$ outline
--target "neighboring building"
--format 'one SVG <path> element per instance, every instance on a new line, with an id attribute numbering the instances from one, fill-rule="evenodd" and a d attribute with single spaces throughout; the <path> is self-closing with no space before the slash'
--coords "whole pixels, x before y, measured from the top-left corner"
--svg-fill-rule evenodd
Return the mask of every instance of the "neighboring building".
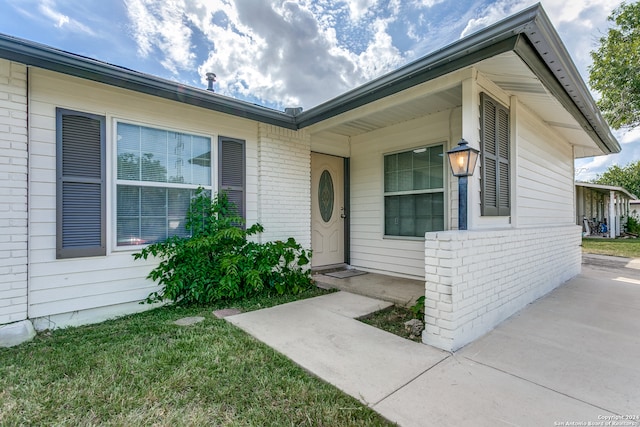
<path id="1" fill-rule="evenodd" d="M 292 237 L 313 250 L 313 266 L 347 263 L 362 270 L 426 280 L 426 326 L 424 342 L 452 351 L 481 335 L 518 310 L 580 272 L 580 227 L 575 225 L 574 158 L 613 153 L 620 150 L 563 45 L 539 4 L 310 110 L 280 112 L 5 35 L 0 36 L 0 182 L 0 260 L 0 325 L 29 319 L 40 329 L 91 322 L 146 308 L 137 303 L 157 287 L 145 278 L 155 262 L 134 261 L 131 255 L 143 244 L 179 232 L 189 197 L 196 187 L 231 189 L 248 222 L 264 224 L 263 241 Z M 458 187 L 444 156 L 462 137 L 482 152 L 476 172 L 469 180 L 469 231 L 457 231 Z"/>
<path id="2" fill-rule="evenodd" d="M 581 182 L 576 182 L 576 223 L 582 226 L 583 236 L 599 236 L 613 238 L 620 236 L 626 225 L 626 218 L 631 214 L 631 203 L 636 201 L 637 197 L 621 187 Z"/>

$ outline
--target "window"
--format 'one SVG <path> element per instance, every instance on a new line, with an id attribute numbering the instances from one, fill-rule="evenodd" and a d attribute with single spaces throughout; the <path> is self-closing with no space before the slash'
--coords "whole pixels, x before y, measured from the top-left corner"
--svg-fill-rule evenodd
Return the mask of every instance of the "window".
<path id="1" fill-rule="evenodd" d="M 105 165 L 105 117 L 57 108 L 56 115 L 56 259 L 65 258 L 106 255 L 106 250 Z"/>
<path id="2" fill-rule="evenodd" d="M 509 151 L 510 139 L 509 110 L 498 103 L 484 93 L 481 96 L 481 148 L 482 192 L 481 215 L 486 216 L 510 216 L 510 184 Z"/>
<path id="3" fill-rule="evenodd" d="M 384 193 L 385 215 L 385 235 L 392 236 L 405 236 L 424 237 L 424 232 L 444 230 L 444 161 L 443 144 L 384 156 Z"/>
<path id="4" fill-rule="evenodd" d="M 185 228 L 185 220 L 190 201 L 199 185 L 212 191 L 212 178 L 211 139 L 207 137 L 117 122 L 116 237 L 117 246 L 122 246 L 146 244 L 160 241 L 174 235 L 187 236 L 191 233 Z"/>

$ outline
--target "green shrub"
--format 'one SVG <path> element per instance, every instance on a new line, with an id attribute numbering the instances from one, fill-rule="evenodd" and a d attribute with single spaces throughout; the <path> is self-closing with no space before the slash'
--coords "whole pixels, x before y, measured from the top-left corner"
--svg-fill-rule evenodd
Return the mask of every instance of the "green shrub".
<path id="1" fill-rule="evenodd" d="M 636 234 L 640 234 L 640 222 L 637 216 L 633 214 L 632 214 L 627 217 L 627 223 L 626 227 L 628 232 L 631 233 Z"/>
<path id="2" fill-rule="evenodd" d="M 425 311 L 425 296 L 423 295 L 416 300 L 416 304 L 412 305 L 409 309 L 412 313 L 414 318 L 424 321 Z"/>
<path id="3" fill-rule="evenodd" d="M 310 261 L 310 252 L 305 250 L 292 238 L 282 241 L 259 243 L 247 239 L 264 230 L 260 223 L 244 229 L 244 220 L 235 214 L 235 209 L 222 191 L 212 199 L 205 191 L 199 189 L 188 210 L 186 226 L 193 236 L 189 238 L 174 236 L 162 242 L 151 244 L 132 256 L 136 259 L 146 259 L 150 256 L 159 258 L 161 263 L 146 276 L 161 285 L 161 290 L 150 294 L 146 302 L 169 301 L 182 304 L 203 304 L 230 299 L 237 299 L 272 290 L 279 294 L 300 292 L 311 286 L 310 270 L 306 267 Z"/>

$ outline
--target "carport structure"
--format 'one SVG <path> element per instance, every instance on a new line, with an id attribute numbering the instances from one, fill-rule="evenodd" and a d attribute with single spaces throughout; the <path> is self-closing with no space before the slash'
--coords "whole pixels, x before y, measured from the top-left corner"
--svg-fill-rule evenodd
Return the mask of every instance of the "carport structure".
<path id="1" fill-rule="evenodd" d="M 622 187 L 582 182 L 576 182 L 576 220 L 578 225 L 582 225 L 585 236 L 599 234 L 605 237 L 614 238 L 620 236 L 624 225 L 626 224 L 626 219 L 630 213 L 630 201 L 638 198 Z M 606 229 L 601 226 L 606 223 Z"/>

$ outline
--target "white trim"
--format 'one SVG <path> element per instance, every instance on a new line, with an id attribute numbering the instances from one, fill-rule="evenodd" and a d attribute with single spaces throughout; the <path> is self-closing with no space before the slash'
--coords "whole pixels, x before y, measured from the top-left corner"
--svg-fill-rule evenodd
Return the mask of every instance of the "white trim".
<path id="1" fill-rule="evenodd" d="M 152 181 L 141 181 L 131 180 L 115 179 L 115 185 L 128 185 L 138 187 L 145 187 L 166 188 L 189 189 L 196 189 L 200 187 L 207 189 L 209 189 L 209 185 L 205 186 L 201 184 L 186 184 L 168 183 L 164 183 Z"/>
<path id="2" fill-rule="evenodd" d="M 387 196 L 408 195 L 421 194 L 440 193 L 444 193 L 444 188 L 437 188 L 435 189 L 412 190 L 399 191 L 395 192 L 385 192 L 384 194 L 385 198 Z"/>
<path id="3" fill-rule="evenodd" d="M 510 209 L 509 222 L 512 228 L 518 228 L 518 199 L 517 195 L 518 181 L 518 159 L 520 158 L 519 147 L 517 143 L 519 127 L 518 116 L 520 105 L 517 96 L 511 96 L 509 99 L 510 139 L 509 144 L 509 170 L 510 180 L 509 197 Z"/>
<path id="4" fill-rule="evenodd" d="M 466 79 L 461 82 L 462 89 L 461 124 L 461 133 L 460 137 L 468 142 L 469 146 L 480 151 L 480 89 L 477 81 L 479 73 L 474 66 L 472 76 Z M 467 228 L 470 230 L 477 228 L 480 216 L 481 196 L 480 166 L 482 160 L 480 154 L 473 174 L 468 180 L 467 221 Z M 457 180 L 449 172 L 450 178 L 449 194 L 455 193 L 459 199 Z M 456 206 L 456 218 L 451 218 L 452 222 L 449 228 L 458 228 L 459 213 Z M 457 141 L 452 141 L 452 145 L 457 144 Z"/>

